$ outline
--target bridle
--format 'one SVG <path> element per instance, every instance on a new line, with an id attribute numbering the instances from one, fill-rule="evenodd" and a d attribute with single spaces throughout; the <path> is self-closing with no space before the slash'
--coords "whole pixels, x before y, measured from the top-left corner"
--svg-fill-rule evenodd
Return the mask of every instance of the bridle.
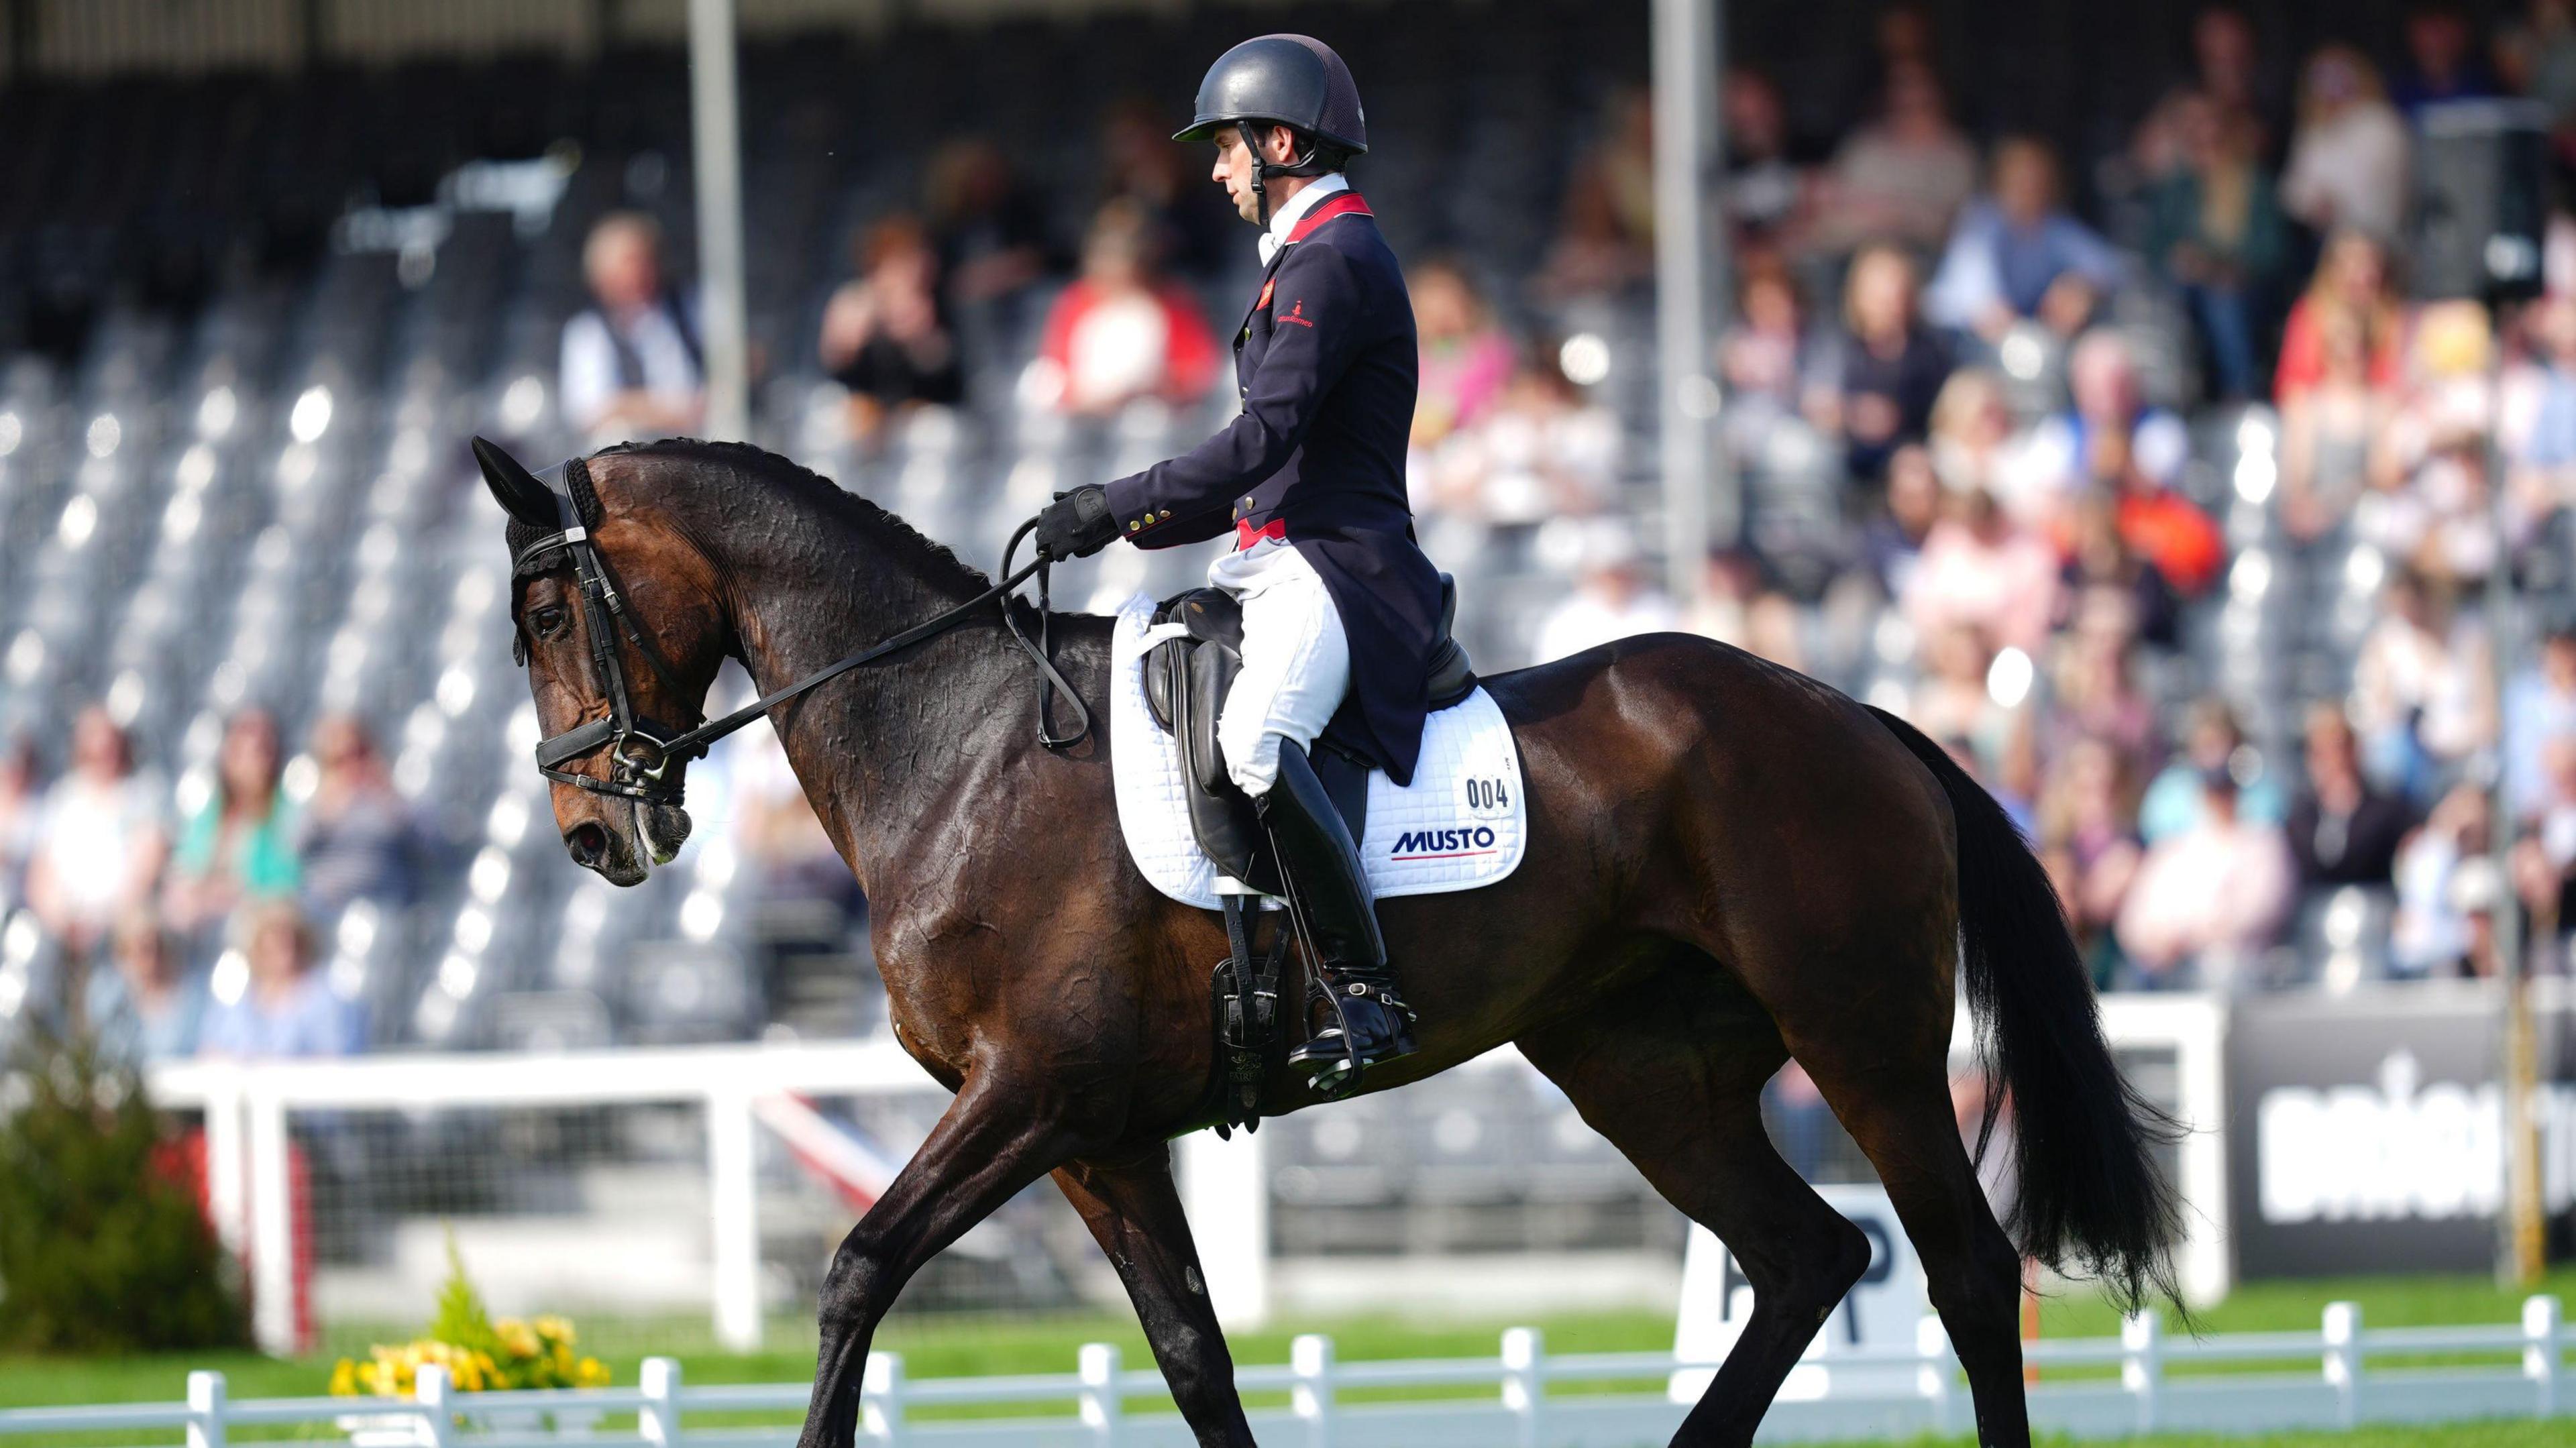
<path id="1" fill-rule="evenodd" d="M 557 504 L 559 527 L 515 549 L 512 578 L 560 565 L 538 565 L 548 554 L 563 552 L 578 584 L 593 674 L 608 702 L 608 714 L 539 741 L 534 752 L 539 772 L 549 780 L 641 804 L 675 807 L 682 803 L 682 788 L 667 777 L 673 765 L 705 755 L 707 746 L 833 678 L 946 631 L 989 602 L 1005 599 L 1033 574 L 1039 579 L 1039 632 L 1033 642 L 1004 601 L 1005 627 L 1040 672 L 1039 739 L 1049 749 L 1067 748 L 1090 733 L 1089 711 L 1050 660 L 1048 560 L 1043 554 L 1014 573 L 1009 563 L 1037 520 L 1022 524 L 1005 547 L 1002 579 L 975 597 L 857 653 L 844 657 L 727 715 L 677 731 L 644 716 L 634 707 L 617 643 L 621 634 L 674 698 L 687 694 L 636 626 L 583 514 L 598 511 L 584 458 L 576 457 L 536 475 Z M 1048 730 L 1053 691 L 1063 692 L 1078 721 L 1072 733 L 1058 736 Z M 608 779 L 563 767 L 604 748 L 610 753 Z M 514 655 L 527 664 L 526 636 L 514 629 Z"/>

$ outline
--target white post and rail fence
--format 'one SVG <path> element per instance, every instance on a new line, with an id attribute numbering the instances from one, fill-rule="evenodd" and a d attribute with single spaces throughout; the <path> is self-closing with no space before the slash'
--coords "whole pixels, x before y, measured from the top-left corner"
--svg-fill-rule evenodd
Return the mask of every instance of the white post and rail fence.
<path id="1" fill-rule="evenodd" d="M 2026 1355 L 2042 1380 L 2027 1392 L 2035 1426 L 2080 1437 L 2116 1437 L 2149 1431 L 2252 1431 L 2559 1416 L 2570 1408 L 2564 1361 L 2575 1340 L 2554 1297 L 2532 1297 L 2517 1324 L 2365 1330 L 2356 1305 L 2330 1304 L 2317 1331 L 2169 1337 L 2152 1312 L 2130 1317 L 2118 1339 L 2040 1341 Z M 1511 1329 L 1489 1358 L 1346 1362 L 1323 1336 L 1296 1338 L 1288 1364 L 1239 1367 L 1236 1384 L 1260 1406 L 1249 1415 L 1264 1441 L 1315 1448 L 1626 1448 L 1665 1441 L 1685 1411 L 1660 1392 L 1668 1375 L 1712 1364 L 1670 1353 L 1550 1354 L 1537 1330 Z M 0 1443 L 73 1434 L 183 1433 L 189 1448 L 223 1448 L 237 1428 L 304 1428 L 378 1448 L 554 1448 L 574 1443 L 726 1448 L 790 1444 L 809 1384 L 691 1385 L 669 1358 L 651 1358 L 631 1388 L 459 1394 L 440 1366 L 423 1366 L 414 1400 L 323 1398 L 233 1401 L 220 1372 L 189 1373 L 183 1402 L 0 1411 Z M 1157 1372 L 1127 1367 L 1114 1345 L 1083 1346 L 1072 1374 L 910 1380 L 896 1354 L 872 1354 L 865 1372 L 861 1442 L 964 1448 L 1160 1448 L 1189 1442 Z M 1926 1317 L 1914 1351 L 1843 1355 L 1846 1366 L 1913 1369 L 1912 1391 L 1841 1391 L 1773 1406 L 1760 1436 L 1783 1441 L 1966 1432 L 1973 1423 L 1966 1389 L 1938 1320 Z"/>
<path id="2" fill-rule="evenodd" d="M 910 1098 L 933 1110 L 946 1095 L 893 1040 L 882 1038 L 848 1043 L 679 1047 L 588 1052 L 428 1053 L 322 1061 L 168 1063 L 151 1068 L 146 1085 L 156 1105 L 203 1119 L 208 1206 L 220 1239 L 247 1264 L 257 1339 L 265 1350 L 286 1355 L 312 1347 L 297 1301 L 298 1122 L 322 1129 L 360 1113 L 423 1115 L 452 1111 L 678 1106 L 702 1113 L 705 1145 L 707 1297 L 716 1341 L 739 1351 L 760 1345 L 764 1314 L 761 1163 L 764 1135 L 782 1127 L 781 1105 L 797 1098 Z M 2176 1165 L 2189 1228 L 2179 1264 L 2188 1300 L 2201 1305 L 2223 1298 L 2231 1285 L 2229 1258 L 2219 1227 L 2227 1218 L 2222 1006 L 2198 997 L 2106 1001 L 2105 1024 L 2117 1045 L 2170 1052 L 2175 1072 L 2170 1108 L 2191 1128 Z M 1201 1131 L 1176 1142 L 1175 1167 L 1220 1316 L 1231 1325 L 1259 1324 L 1273 1305 L 1267 1136 L 1238 1134 L 1228 1143 Z M 1466 1069 L 1527 1069 L 1506 1049 Z M 1963 1057 L 1970 1045 L 1964 1017 L 1958 1044 Z"/>

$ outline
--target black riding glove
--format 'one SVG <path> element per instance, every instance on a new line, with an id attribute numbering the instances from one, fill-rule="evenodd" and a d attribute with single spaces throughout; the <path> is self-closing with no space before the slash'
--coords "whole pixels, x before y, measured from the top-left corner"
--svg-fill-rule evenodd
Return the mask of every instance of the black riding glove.
<path id="1" fill-rule="evenodd" d="M 1040 555 L 1051 560 L 1078 558 L 1099 551 L 1118 536 L 1103 485 L 1093 484 L 1055 495 L 1055 500 L 1039 514 L 1034 538 Z"/>

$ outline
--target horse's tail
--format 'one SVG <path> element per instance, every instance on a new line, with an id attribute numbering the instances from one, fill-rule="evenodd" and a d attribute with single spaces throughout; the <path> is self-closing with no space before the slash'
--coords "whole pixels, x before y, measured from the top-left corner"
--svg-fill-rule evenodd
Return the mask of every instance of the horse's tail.
<path id="1" fill-rule="evenodd" d="M 1933 772 L 1952 804 L 1958 843 L 1959 907 L 1966 992 L 1977 1025 L 1988 1088 L 1978 1151 L 1981 1158 L 2003 1103 L 1999 1085 L 2009 1088 L 2019 1187 L 2007 1227 L 2027 1254 L 2062 1271 L 2099 1278 L 2125 1309 L 2159 1296 L 2180 1306 L 2168 1250 L 2179 1234 L 2181 1206 L 2150 1153 L 2182 1136 L 2180 1124 L 2129 1086 L 2111 1057 L 2091 984 L 2051 881 L 2021 833 L 1994 798 L 1933 740 L 1884 710 L 1870 711 Z"/>

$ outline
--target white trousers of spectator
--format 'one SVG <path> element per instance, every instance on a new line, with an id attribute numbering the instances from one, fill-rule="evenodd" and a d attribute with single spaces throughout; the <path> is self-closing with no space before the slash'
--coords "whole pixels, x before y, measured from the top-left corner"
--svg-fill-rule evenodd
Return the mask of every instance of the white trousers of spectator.
<path id="1" fill-rule="evenodd" d="M 1281 740 L 1309 748 L 1348 693 L 1351 672 L 1349 648 L 1343 625 L 1322 579 L 1293 546 L 1279 539 L 1261 539 L 1249 548 L 1228 552 L 1210 565 L 1206 582 L 1239 600 L 1243 613 L 1242 666 L 1220 710 L 1217 733 L 1232 780 L 1254 799 L 1264 796 L 1277 778 Z"/>

